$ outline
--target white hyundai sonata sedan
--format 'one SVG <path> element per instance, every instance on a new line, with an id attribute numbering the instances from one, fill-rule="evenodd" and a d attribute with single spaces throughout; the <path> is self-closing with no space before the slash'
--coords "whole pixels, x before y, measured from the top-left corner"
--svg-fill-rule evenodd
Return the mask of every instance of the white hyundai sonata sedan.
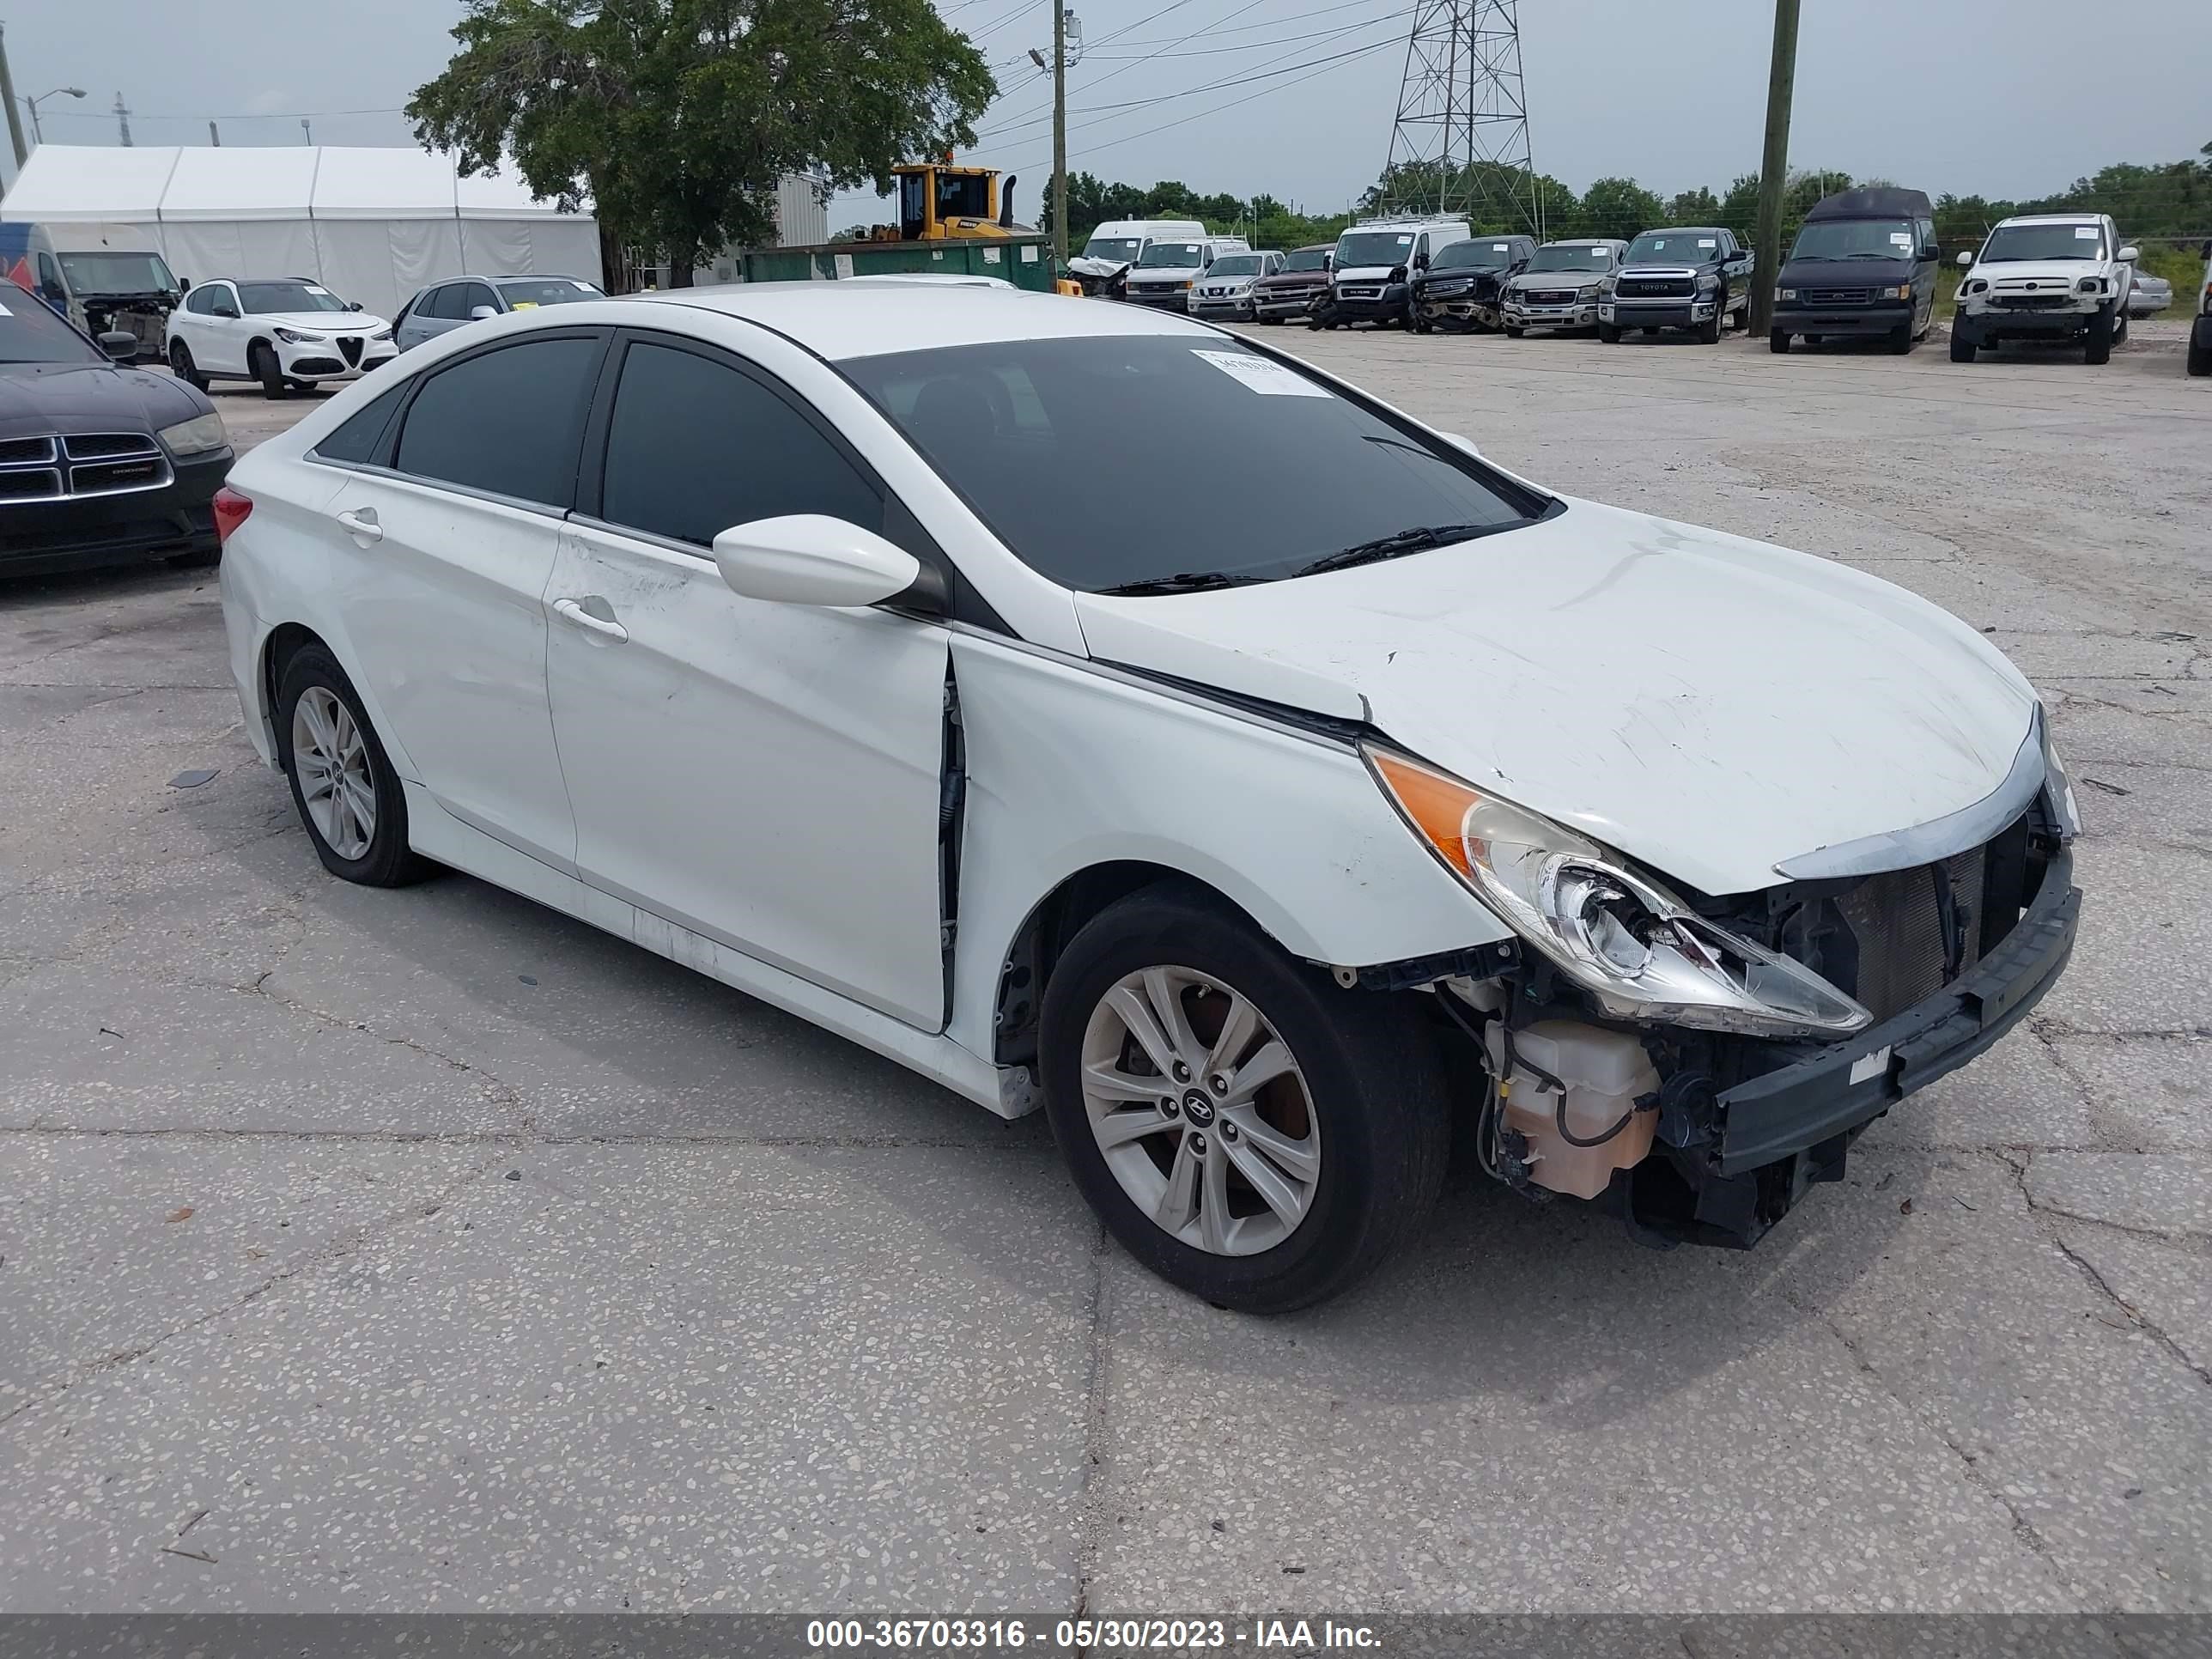
<path id="1" fill-rule="evenodd" d="M 1042 1103 L 1081 1193 L 1135 1257 L 1218 1304 L 1284 1310 L 1341 1291 L 1404 1240 L 1435 1196 L 1454 1133 L 1499 1183 L 1602 1205 L 1645 1236 L 1748 1245 L 1843 1162 L 1867 1123 L 1994 1043 L 2056 981 L 2075 939 L 2074 804 L 2030 686 L 1976 631 L 1908 592 L 1819 558 L 1547 492 L 1321 371 L 1182 319 L 1027 293 L 855 282 L 683 292 L 517 314 L 429 344 L 352 388 L 240 461 L 222 504 L 224 611 L 247 727 L 335 875 L 392 885 L 449 865 L 526 895 L 844 1035 L 1011 1117 Z"/>

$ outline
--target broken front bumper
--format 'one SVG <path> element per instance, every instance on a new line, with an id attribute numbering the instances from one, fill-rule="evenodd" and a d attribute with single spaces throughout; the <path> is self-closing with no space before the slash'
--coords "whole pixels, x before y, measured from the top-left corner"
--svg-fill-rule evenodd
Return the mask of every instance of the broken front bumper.
<path id="1" fill-rule="evenodd" d="M 2069 960 L 2075 937 L 2081 896 L 2071 884 L 2071 854 L 2062 849 L 2047 864 L 2037 897 L 2010 931 L 1974 969 L 1899 1016 L 1798 1061 L 1735 1086 L 1717 1097 L 1721 1135 L 1713 1168 L 1723 1177 L 1743 1174 L 1857 1130 L 1899 1101 L 1979 1055 L 2021 1020 L 2054 983 Z"/>

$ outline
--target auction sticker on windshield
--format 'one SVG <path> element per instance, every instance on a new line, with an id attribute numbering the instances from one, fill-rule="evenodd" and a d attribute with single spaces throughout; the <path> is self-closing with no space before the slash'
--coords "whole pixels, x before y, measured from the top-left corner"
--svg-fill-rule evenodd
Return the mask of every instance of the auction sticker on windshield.
<path id="1" fill-rule="evenodd" d="M 1194 349 L 1194 355 L 1261 395 L 1328 398 L 1333 395 L 1325 388 L 1267 359 L 1232 352 Z"/>

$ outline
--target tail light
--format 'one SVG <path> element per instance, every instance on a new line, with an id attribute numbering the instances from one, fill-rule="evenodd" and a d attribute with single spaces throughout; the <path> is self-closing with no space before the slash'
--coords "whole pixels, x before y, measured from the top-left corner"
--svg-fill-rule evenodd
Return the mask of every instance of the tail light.
<path id="1" fill-rule="evenodd" d="M 219 544 L 226 544 L 236 529 L 245 522 L 254 505 L 250 498 L 226 486 L 218 489 L 213 499 L 212 505 Z"/>

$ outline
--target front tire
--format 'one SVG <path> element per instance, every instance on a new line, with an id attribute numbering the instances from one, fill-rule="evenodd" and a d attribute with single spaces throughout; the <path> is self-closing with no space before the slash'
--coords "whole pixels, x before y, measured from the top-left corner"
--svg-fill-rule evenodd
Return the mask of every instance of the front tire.
<path id="1" fill-rule="evenodd" d="M 1976 360 L 1978 349 L 1977 342 L 1972 336 L 1966 332 L 1958 323 L 1954 322 L 1949 343 L 1949 359 L 1955 363 L 1971 363 Z"/>
<path id="2" fill-rule="evenodd" d="M 1449 1148 L 1449 1121 L 1436 1047 L 1406 997 L 1341 989 L 1317 969 L 1291 958 L 1206 893 L 1167 883 L 1122 899 L 1084 927 L 1061 955 L 1044 990 L 1040 1049 L 1048 1121 L 1079 1191 L 1130 1254 L 1160 1277 L 1218 1305 L 1250 1313 L 1286 1312 L 1337 1295 L 1380 1265 L 1413 1231 L 1436 1199 Z"/>
<path id="3" fill-rule="evenodd" d="M 1622 337 L 1622 330 L 1619 325 L 1600 322 L 1597 325 L 1597 337 L 1601 343 L 1618 343 Z"/>
<path id="4" fill-rule="evenodd" d="M 1524 337 L 1526 331 L 1522 325 L 1506 325 L 1502 331 L 1508 338 L 1518 340 Z"/>
<path id="5" fill-rule="evenodd" d="M 1785 355 L 1790 350 L 1791 337 L 1787 331 L 1778 328 L 1771 331 L 1769 335 L 1770 350 L 1776 355 Z"/>
<path id="6" fill-rule="evenodd" d="M 1714 314 L 1697 328 L 1698 337 L 1702 343 L 1717 344 L 1722 337 L 1726 319 L 1725 293 L 1717 297 Z"/>
<path id="7" fill-rule="evenodd" d="M 284 667 L 276 702 L 275 727 L 295 805 L 325 868 L 343 879 L 374 886 L 400 886 L 421 880 L 432 868 L 408 846 L 406 807 L 402 787 L 349 678 L 325 647 L 313 643 L 299 648 Z"/>
<path id="8" fill-rule="evenodd" d="M 2206 331 L 2192 326 L 2192 334 L 2186 357 L 2186 374 L 2192 377 L 2212 376 L 2212 339 L 2199 339 L 2197 336 Z"/>
<path id="9" fill-rule="evenodd" d="M 2100 309 L 2090 316 L 2084 344 L 2084 363 L 2089 366 L 2101 366 L 2108 362 L 2113 342 L 2113 319 L 2110 311 Z"/>
<path id="10" fill-rule="evenodd" d="M 264 398 L 270 400 L 282 400 L 289 395 L 289 386 L 281 371 L 281 367 L 273 349 L 264 343 L 256 343 L 249 356 L 249 368 L 253 376 L 260 384 Z"/>

